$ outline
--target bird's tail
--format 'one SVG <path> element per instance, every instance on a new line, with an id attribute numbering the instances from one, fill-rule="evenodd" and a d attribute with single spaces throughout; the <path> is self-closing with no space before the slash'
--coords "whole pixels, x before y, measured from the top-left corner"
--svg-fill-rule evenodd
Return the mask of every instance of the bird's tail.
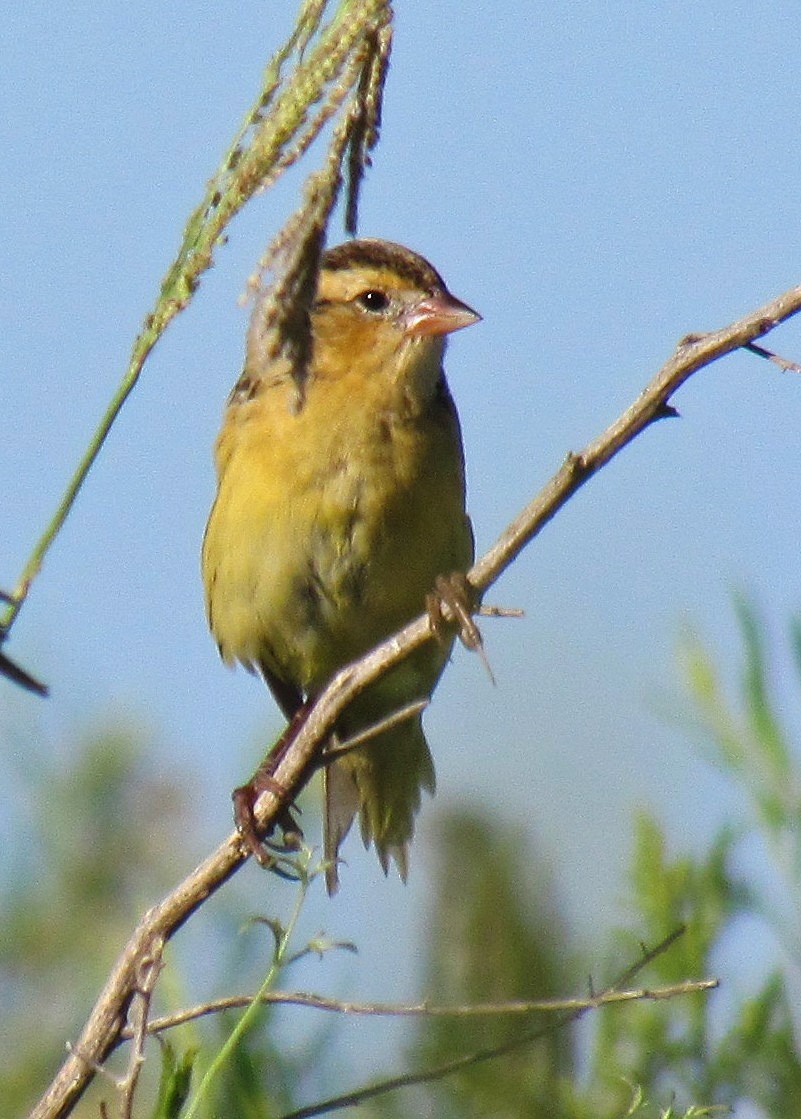
<path id="1" fill-rule="evenodd" d="M 383 870 L 387 874 L 390 861 L 394 861 L 404 882 L 408 867 L 408 846 L 414 831 L 414 820 L 420 806 L 422 789 L 432 794 L 436 791 L 434 767 L 419 715 L 385 731 L 325 767 L 324 772 L 325 801 L 324 846 L 327 865 L 326 884 L 329 894 L 335 893 L 338 887 L 337 859 L 340 846 L 358 812 L 364 846 L 374 843 Z"/>

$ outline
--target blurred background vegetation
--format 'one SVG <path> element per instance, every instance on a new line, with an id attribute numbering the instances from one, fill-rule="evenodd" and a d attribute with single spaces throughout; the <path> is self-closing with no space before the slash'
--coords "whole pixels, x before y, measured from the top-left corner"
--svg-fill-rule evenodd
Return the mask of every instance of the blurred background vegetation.
<path id="1" fill-rule="evenodd" d="M 736 600 L 742 642 L 741 684 L 735 701 L 725 695 L 715 657 L 690 633 L 682 641 L 679 660 L 688 698 L 683 717 L 699 748 L 739 789 L 750 809 L 736 825 L 724 828 L 702 858 L 667 849 L 663 828 L 670 801 L 634 820 L 635 851 L 620 929 L 608 943 L 579 944 L 560 913 L 559 888 L 518 833 L 468 805 L 439 815 L 436 881 L 419 941 L 424 958 L 423 989 L 412 996 L 442 1005 L 584 994 L 603 985 L 682 923 L 686 933 L 636 977 L 637 988 L 719 975 L 720 991 L 604 1008 L 571 1025 L 433 1083 L 415 1085 L 363 1102 L 361 1115 L 579 1119 L 633 1115 L 668 1117 L 723 1113 L 793 1119 L 801 1113 L 801 1065 L 798 1041 L 801 875 L 799 751 L 773 698 L 773 671 L 761 623 L 747 601 Z M 21 790 L 1 864 L 0 959 L 0 1094 L 6 1114 L 22 1114 L 47 1084 L 69 1039 L 75 1038 L 110 965 L 143 909 L 172 886 L 191 863 L 191 784 L 161 769 L 154 746 L 138 728 L 116 726 L 85 735 L 67 770 L 58 763 L 68 752 L 35 747 L 36 735 L 7 734 L 3 752 L 8 778 Z M 554 1019 L 546 1017 L 409 1018 L 390 1042 L 380 1064 L 363 1058 L 350 1017 L 310 1009 L 264 1007 L 195 1114 L 270 1119 L 331 1095 L 329 1070 L 336 1065 L 353 1085 L 432 1068 L 475 1051 L 504 1045 Z M 257 990 L 271 962 L 276 926 L 252 920 L 268 897 L 291 909 L 296 887 L 269 882 L 256 897 L 239 876 L 176 937 L 159 983 L 155 1011 L 175 1010 L 201 999 Z M 241 1012 L 237 1009 L 171 1030 L 169 1043 L 151 1040 L 136 1115 L 185 1115 L 184 1102 Z M 323 989 L 331 958 L 324 938 L 314 938 L 315 970 L 309 973 L 300 933 L 278 982 L 287 991 L 305 983 Z M 75 1114 L 97 1117 L 100 1098 L 115 1112 L 114 1089 L 99 1077 Z M 789 654 L 801 686 L 801 621 L 789 626 Z M 262 912 L 268 922 L 286 921 L 286 914 Z M 124 1068 L 124 1051 L 110 1062 Z"/>

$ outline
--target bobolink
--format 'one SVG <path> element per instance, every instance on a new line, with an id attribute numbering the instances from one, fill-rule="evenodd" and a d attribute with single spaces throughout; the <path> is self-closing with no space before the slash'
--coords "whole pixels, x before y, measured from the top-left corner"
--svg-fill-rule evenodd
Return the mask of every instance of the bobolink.
<path id="1" fill-rule="evenodd" d="M 421 613 L 438 577 L 467 570 L 473 558 L 473 533 L 466 513 L 463 453 L 458 418 L 442 367 L 447 334 L 478 321 L 479 315 L 449 293 L 442 278 L 427 261 L 404 247 L 381 240 L 354 240 L 324 252 L 310 315 L 312 350 L 300 408 L 292 367 L 284 357 L 268 361 L 251 337 L 239 392 L 233 392 L 216 445 L 218 490 L 205 534 L 202 561 L 208 621 L 224 660 L 261 672 L 288 720 L 324 688 L 335 672 Z M 407 852 L 422 789 L 434 792 L 434 767 L 418 714 L 325 766 L 325 845 L 329 893 L 336 889 L 338 848 L 358 812 L 364 843 L 373 842 L 385 873 L 391 858 L 406 878 Z M 361 694 L 340 718 L 336 736 L 344 740 L 412 701 L 430 696 L 448 657 L 453 637 L 429 642 Z"/>

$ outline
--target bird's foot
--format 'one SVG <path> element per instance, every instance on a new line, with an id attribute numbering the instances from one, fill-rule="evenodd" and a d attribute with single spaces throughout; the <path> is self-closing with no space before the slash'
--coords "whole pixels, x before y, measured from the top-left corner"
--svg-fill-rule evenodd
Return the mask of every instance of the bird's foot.
<path id="1" fill-rule="evenodd" d="M 478 606 L 478 595 L 462 572 L 454 572 L 447 576 L 441 575 L 436 578 L 434 591 L 427 596 L 426 603 L 429 620 L 434 633 L 442 643 L 445 639 L 445 618 L 442 608 L 446 608 L 450 617 L 458 627 L 460 639 L 466 648 L 478 653 L 486 669 L 491 681 L 495 682 L 494 677 L 485 652 L 481 632 L 473 617 L 474 612 Z"/>
<path id="2" fill-rule="evenodd" d="M 280 857 L 299 849 L 303 841 L 303 833 L 293 816 L 289 790 L 273 776 L 306 715 L 305 708 L 300 708 L 276 744 L 258 768 L 249 782 L 235 790 L 232 794 L 235 824 L 245 848 L 264 867 L 275 871 L 285 877 L 294 877 L 282 870 L 278 863 Z M 256 819 L 255 808 L 260 796 L 269 791 L 279 800 L 280 806 L 273 818 L 265 837 Z M 268 837 L 277 825 L 282 834 L 281 844 L 269 842 Z"/>

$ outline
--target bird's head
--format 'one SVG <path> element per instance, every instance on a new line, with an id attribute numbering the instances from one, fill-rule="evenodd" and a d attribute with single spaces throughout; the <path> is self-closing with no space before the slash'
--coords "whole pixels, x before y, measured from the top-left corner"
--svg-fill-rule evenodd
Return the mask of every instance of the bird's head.
<path id="1" fill-rule="evenodd" d="M 447 335 L 480 320 L 479 315 L 449 292 L 441 276 L 424 258 L 397 244 L 374 238 L 349 241 L 326 251 L 322 258 L 316 297 L 312 307 L 315 371 L 324 376 L 336 376 L 356 362 L 362 364 L 365 376 L 389 377 L 393 382 L 418 398 L 431 395 L 441 374 L 441 362 Z"/>

